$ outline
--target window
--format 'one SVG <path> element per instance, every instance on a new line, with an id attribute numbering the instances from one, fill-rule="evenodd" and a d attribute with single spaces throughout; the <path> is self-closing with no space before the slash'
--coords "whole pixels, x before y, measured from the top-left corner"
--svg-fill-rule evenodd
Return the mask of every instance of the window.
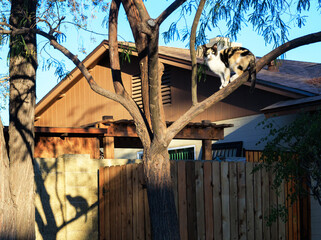
<path id="1" fill-rule="evenodd" d="M 216 143 L 212 145 L 212 159 L 214 159 L 217 157 L 242 157 L 243 155 L 243 143 L 241 140 L 240 142 L 236 142 L 220 143 Z"/>
<path id="2" fill-rule="evenodd" d="M 170 160 L 194 160 L 196 159 L 195 152 L 195 146 L 183 146 L 185 147 L 169 148 L 168 151 L 170 156 Z M 143 151 L 141 151 L 137 153 L 137 157 L 138 159 L 142 159 L 143 155 Z"/>
<path id="3" fill-rule="evenodd" d="M 171 89 L 170 85 L 171 85 L 170 73 L 171 69 L 169 65 L 164 65 L 165 69 L 162 77 L 161 90 L 163 105 L 166 105 L 171 104 Z M 132 76 L 132 97 L 137 104 L 141 109 L 143 108 L 142 95 L 142 85 L 141 81 L 140 74 L 139 74 Z"/>

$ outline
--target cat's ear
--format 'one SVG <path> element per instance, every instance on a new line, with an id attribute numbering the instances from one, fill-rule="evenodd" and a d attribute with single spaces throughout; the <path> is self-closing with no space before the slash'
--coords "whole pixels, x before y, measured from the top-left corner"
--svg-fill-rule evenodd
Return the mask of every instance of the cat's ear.
<path id="1" fill-rule="evenodd" d="M 203 51 L 204 52 L 205 52 L 207 48 L 206 45 L 207 44 L 205 44 L 201 46 Z"/>
<path id="2" fill-rule="evenodd" d="M 217 43 L 214 43 L 214 46 L 213 44 L 212 49 L 215 55 L 216 55 L 216 54 L 218 50 L 218 48 Z"/>

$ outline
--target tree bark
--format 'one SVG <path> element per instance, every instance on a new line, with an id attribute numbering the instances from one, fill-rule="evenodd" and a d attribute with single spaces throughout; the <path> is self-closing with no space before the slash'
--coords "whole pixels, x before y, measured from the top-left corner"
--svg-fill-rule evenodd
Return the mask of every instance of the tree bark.
<path id="1" fill-rule="evenodd" d="M 192 67 L 191 82 L 191 86 L 192 104 L 194 105 L 198 103 L 197 92 L 197 63 L 195 46 L 196 34 L 197 27 L 203 10 L 206 0 L 201 0 L 199 4 L 198 8 L 193 21 L 190 38 L 190 52 Z"/>
<path id="2" fill-rule="evenodd" d="M 10 79 L 9 110 L 9 137 L 10 183 L 11 197 L 16 210 L 12 217 L 15 224 L 15 238 L 20 239 L 35 239 L 35 213 L 34 198 L 35 194 L 34 185 L 34 172 L 33 167 L 34 145 L 34 120 L 35 98 L 35 86 L 37 63 L 36 34 L 30 32 L 23 35 L 11 35 L 10 40 L 10 56 L 9 71 Z M 11 11 L 10 24 L 17 28 L 22 27 L 32 28 L 36 22 L 36 15 L 37 1 L 32 1 L 16 0 L 11 2 Z"/>
<path id="3" fill-rule="evenodd" d="M 150 214 L 150 218 L 152 230 L 152 240 L 180 240 L 179 231 L 179 224 L 175 206 L 173 190 L 171 180 L 169 155 L 166 147 L 162 147 L 160 143 L 153 142 L 151 148 L 144 148 L 144 170 L 146 181 Z"/>

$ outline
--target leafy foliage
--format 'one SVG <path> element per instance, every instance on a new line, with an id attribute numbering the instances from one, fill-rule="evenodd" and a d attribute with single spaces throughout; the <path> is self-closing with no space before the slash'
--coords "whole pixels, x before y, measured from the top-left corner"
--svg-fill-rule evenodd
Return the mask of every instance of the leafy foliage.
<path id="1" fill-rule="evenodd" d="M 292 186 L 287 197 L 292 204 L 301 196 L 311 195 L 315 197 L 321 206 L 321 143 L 320 139 L 321 133 L 321 111 L 309 113 L 300 113 L 293 122 L 285 126 L 278 128 L 273 122 L 265 120 L 262 124 L 263 128 L 269 130 L 269 135 L 265 137 L 258 143 L 267 142 L 261 157 L 262 162 L 255 170 L 263 168 L 271 172 L 276 176 L 273 182 L 273 188 L 277 190 L 284 182 L 291 183 Z M 276 208 L 268 220 L 269 223 L 274 219 L 273 215 L 282 214 L 286 213 L 283 208 L 278 207 L 279 213 Z"/>
<path id="2" fill-rule="evenodd" d="M 297 1 L 279 0 L 268 1 L 264 0 L 230 0 L 226 1 L 220 0 L 209 0 L 205 6 L 200 22 L 196 42 L 196 46 L 208 42 L 207 35 L 214 28 L 218 31 L 215 36 L 222 35 L 233 40 L 237 40 L 237 35 L 246 24 L 251 24 L 254 30 L 263 37 L 267 44 L 272 44 L 276 47 L 284 43 L 287 39 L 289 33 L 289 29 L 292 24 L 301 28 L 305 25 L 307 16 L 303 14 L 309 10 L 312 4 L 310 0 L 301 0 Z M 182 34 L 181 41 L 189 40 L 189 31 L 191 23 L 187 23 L 187 16 L 191 15 L 197 9 L 198 1 L 190 0 L 183 5 L 178 20 L 171 24 L 168 30 L 163 33 L 164 42 L 169 42 L 180 37 L 180 33 Z M 321 1 L 313 2 L 314 7 L 321 8 Z M 214 33 L 211 33 L 211 39 Z"/>

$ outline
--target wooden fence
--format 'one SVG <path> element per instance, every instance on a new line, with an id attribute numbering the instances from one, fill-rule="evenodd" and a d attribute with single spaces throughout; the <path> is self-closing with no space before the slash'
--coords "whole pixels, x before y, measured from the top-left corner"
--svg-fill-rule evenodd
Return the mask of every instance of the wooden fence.
<path id="1" fill-rule="evenodd" d="M 251 175 L 253 167 L 258 163 L 234 163 L 207 161 L 171 161 L 172 180 L 174 187 L 175 200 L 179 219 L 181 240 L 207 239 L 286 239 L 286 225 L 279 219 L 269 227 L 265 222 L 265 218 L 269 213 L 270 207 L 284 202 L 284 188 L 279 196 L 270 188 L 272 176 L 263 170 Z M 142 164 L 129 164 L 127 165 L 101 168 L 99 172 L 99 195 L 100 239 L 151 239 L 148 206 L 146 189 L 144 188 L 143 169 Z"/>
<path id="2" fill-rule="evenodd" d="M 290 200 L 286 199 L 286 203 L 288 212 L 288 220 L 286 223 L 286 234 L 288 240 L 301 240 L 299 239 L 306 240 L 311 239 L 311 217 L 310 200 L 310 196 L 305 196 L 296 200 L 293 205 L 290 204 Z M 261 151 L 255 151 L 247 150 L 245 152 L 246 162 L 260 162 L 262 153 Z M 285 199 L 288 195 L 292 191 L 293 187 L 293 183 L 286 183 L 284 189 Z"/>

